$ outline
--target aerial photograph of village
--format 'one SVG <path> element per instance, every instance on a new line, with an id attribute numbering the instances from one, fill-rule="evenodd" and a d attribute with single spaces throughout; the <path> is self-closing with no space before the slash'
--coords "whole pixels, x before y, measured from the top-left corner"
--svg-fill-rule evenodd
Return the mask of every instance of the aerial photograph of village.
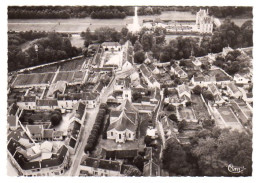
<path id="1" fill-rule="evenodd" d="M 96 176 L 146 177 L 153 176 L 201 176 L 252 177 L 252 161 L 253 73 L 253 7 L 249 6 L 98 6 L 12 6 L 7 6 L 8 18 L 7 22 L 8 54 L 7 119 L 6 144 L 7 176 L 75 176 L 79 177 Z"/>

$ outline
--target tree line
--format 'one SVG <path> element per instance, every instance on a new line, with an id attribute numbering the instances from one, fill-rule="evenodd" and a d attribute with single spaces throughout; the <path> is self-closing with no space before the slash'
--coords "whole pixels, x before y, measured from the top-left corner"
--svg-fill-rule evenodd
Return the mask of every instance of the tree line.
<path id="1" fill-rule="evenodd" d="M 70 58 L 78 55 L 82 53 L 81 49 L 72 46 L 70 41 L 68 37 L 62 37 L 65 35 L 59 33 L 51 32 L 37 32 L 30 31 L 26 32 L 9 32 L 8 35 L 8 72 L 14 71 L 25 68 L 42 64 L 49 63 L 59 60 L 64 59 Z M 30 41 L 38 38 L 33 45 L 26 50 L 22 51 L 21 46 L 24 42 Z M 36 44 L 39 47 L 37 52 L 35 48 Z"/>
<path id="2" fill-rule="evenodd" d="M 175 176 L 252 176 L 252 134 L 243 132 L 233 131 L 226 129 L 220 129 L 215 127 L 211 129 L 205 129 L 198 131 L 196 135 L 190 139 L 191 141 L 191 145 L 184 145 L 180 144 L 177 140 L 173 138 L 167 141 L 166 146 L 163 152 L 163 156 L 162 160 L 163 164 L 163 168 L 169 171 L 170 175 Z M 232 165 L 238 167 L 245 167 L 244 171 L 238 174 L 233 173 L 228 170 L 228 165 Z"/>
<path id="3" fill-rule="evenodd" d="M 48 18 L 53 19 L 60 18 L 64 19 L 73 18 L 83 18 L 87 17 L 104 19 L 111 18 L 125 18 L 125 16 L 130 16 L 134 15 L 134 11 L 132 6 L 8 6 L 8 19 L 35 19 Z M 195 14 L 200 8 L 209 10 L 209 14 L 219 18 L 234 17 L 253 17 L 252 12 L 252 7 L 244 7 L 224 6 L 226 7 L 214 6 L 207 7 L 191 6 L 140 6 L 138 10 L 138 15 L 155 15 L 160 14 L 164 11 L 189 11 Z"/>
<path id="4" fill-rule="evenodd" d="M 8 18 L 11 19 L 46 19 L 44 18 L 53 19 L 58 19 L 79 18 L 83 18 L 87 17 L 104 19 L 109 18 L 125 18 L 125 16 L 129 16 L 134 15 L 134 12 L 133 7 L 127 6 L 9 6 L 8 9 Z"/>

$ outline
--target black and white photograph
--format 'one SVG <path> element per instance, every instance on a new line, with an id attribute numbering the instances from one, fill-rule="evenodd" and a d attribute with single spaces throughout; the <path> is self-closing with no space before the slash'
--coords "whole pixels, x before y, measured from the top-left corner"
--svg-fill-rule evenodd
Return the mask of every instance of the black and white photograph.
<path id="1" fill-rule="evenodd" d="M 253 52 L 258 52 L 254 49 L 253 32 L 254 21 L 253 5 L 236 6 L 235 1 L 233 6 L 176 5 L 172 2 L 160 5 L 114 5 L 104 1 L 104 5 L 89 5 L 86 0 L 85 4 L 76 5 L 49 5 L 41 4 L 9 5 L 5 7 L 7 12 L 6 31 L 7 52 L 6 68 L 7 82 L 4 87 L 6 107 L 2 111 L 5 144 L 1 147 L 6 158 L 6 176 L 11 177 L 49 177 L 80 177 L 87 182 L 87 177 L 170 177 L 173 182 L 175 177 L 238 177 L 253 177 L 253 126 L 258 121 L 253 120 L 253 87 Z"/>

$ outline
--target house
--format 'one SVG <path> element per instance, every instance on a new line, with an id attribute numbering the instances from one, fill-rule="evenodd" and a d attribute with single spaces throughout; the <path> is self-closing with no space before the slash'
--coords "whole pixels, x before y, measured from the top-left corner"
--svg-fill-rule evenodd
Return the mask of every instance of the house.
<path id="1" fill-rule="evenodd" d="M 105 52 L 106 51 L 111 51 L 111 52 L 115 51 L 119 51 L 123 48 L 122 47 L 118 42 L 105 42 L 101 44 L 101 45 Z"/>
<path id="2" fill-rule="evenodd" d="M 44 129 L 43 125 L 26 125 L 26 129 L 28 133 L 29 133 L 31 138 L 37 141 L 41 141 L 43 139 L 44 133 Z"/>
<path id="3" fill-rule="evenodd" d="M 80 165 L 80 167 L 78 173 L 79 176 L 90 176 L 88 175 L 95 176 L 122 176 L 120 172 L 121 172 L 121 170 L 122 162 L 118 161 L 109 160 L 87 157 Z"/>
<path id="4" fill-rule="evenodd" d="M 192 62 L 196 67 L 200 67 L 202 65 L 201 61 L 197 58 L 196 58 L 192 60 Z"/>
<path id="5" fill-rule="evenodd" d="M 120 103 L 124 101 L 125 100 L 129 100 L 131 103 L 132 99 L 132 92 L 130 86 L 131 80 L 128 76 L 127 78 L 121 78 L 117 79 L 114 86 L 114 90 L 113 94 L 108 97 L 108 100 L 109 98 L 111 103 L 112 101 Z"/>
<path id="6" fill-rule="evenodd" d="M 231 47 L 227 46 L 229 47 L 224 47 L 222 50 L 222 56 L 225 57 L 230 51 L 234 51 Z"/>
<path id="7" fill-rule="evenodd" d="M 151 147 L 147 147 L 145 153 L 145 160 L 149 160 L 148 161 L 144 163 L 143 174 L 145 176 L 160 176 L 160 163 L 158 155 L 155 155 L 158 154 L 158 152 L 156 154 L 156 151 L 155 149 Z M 157 150 L 158 151 L 158 148 Z"/>
<path id="8" fill-rule="evenodd" d="M 39 110 L 52 110 L 59 109 L 58 103 L 57 99 L 38 99 L 40 100 L 36 100 L 36 108 Z"/>
<path id="9" fill-rule="evenodd" d="M 135 139 L 138 122 L 138 113 L 136 108 L 132 106 L 132 104 L 128 101 L 130 100 L 125 100 L 121 105 L 116 108 L 116 110 L 112 110 L 110 113 L 110 125 L 108 126 L 107 133 L 107 139 L 111 139 L 114 140 L 118 143 L 124 143 L 127 141 L 132 141 Z"/>
<path id="10" fill-rule="evenodd" d="M 160 84 L 155 78 L 153 75 L 151 70 L 147 68 L 147 65 L 146 67 L 143 63 L 140 67 L 140 71 L 142 74 L 144 78 L 148 85 L 148 87 L 153 88 L 157 87 L 160 88 Z"/>
<path id="11" fill-rule="evenodd" d="M 32 161 L 29 160 L 30 156 L 26 156 L 27 149 L 24 147 L 17 141 L 13 139 L 10 139 L 7 145 L 8 155 L 9 158 L 14 167 L 17 169 L 19 175 L 28 176 L 28 177 L 35 176 L 45 176 L 62 175 L 64 174 L 67 169 L 68 171 L 69 165 L 69 155 L 68 148 L 64 145 L 60 147 L 56 153 L 52 153 L 52 156 L 49 158 L 40 158 L 40 160 Z"/>
<path id="12" fill-rule="evenodd" d="M 240 74 L 236 73 L 238 74 L 235 74 L 233 80 L 234 80 L 236 84 L 248 84 L 250 81 L 251 80 L 245 77 Z"/>
<path id="13" fill-rule="evenodd" d="M 157 66 L 153 65 L 154 64 L 149 64 L 148 66 L 154 75 L 160 74 L 160 71 Z"/>
<path id="14" fill-rule="evenodd" d="M 67 139 L 66 138 L 65 143 L 68 147 L 70 154 L 75 154 L 83 131 L 82 125 L 78 122 L 76 121 L 72 121 L 74 122 L 71 122 L 68 128 Z"/>
<path id="15" fill-rule="evenodd" d="M 188 74 L 184 71 L 182 70 L 180 66 L 176 66 L 175 68 L 171 66 L 171 68 L 170 72 L 178 76 L 178 77 L 183 79 L 188 77 Z"/>
<path id="16" fill-rule="evenodd" d="M 220 93 L 216 85 L 212 83 L 213 84 L 209 84 L 208 86 L 208 90 L 212 93 L 213 96 L 219 95 L 217 94 L 221 94 Z"/>
<path id="17" fill-rule="evenodd" d="M 162 140 L 162 144 L 164 148 L 165 147 L 166 141 L 171 138 L 176 138 L 176 134 L 180 133 L 178 131 L 178 127 L 173 125 L 175 124 L 171 122 L 167 116 L 164 116 L 162 119 L 157 122 L 158 124 L 158 128 L 159 134 Z"/>
<path id="18" fill-rule="evenodd" d="M 8 108 L 7 118 L 8 126 L 8 128 L 11 130 L 16 130 L 18 128 L 19 114 L 20 110 L 18 106 L 14 103 Z"/>
<path id="19" fill-rule="evenodd" d="M 58 94 L 63 94 L 66 88 L 67 84 L 67 82 L 65 81 L 57 81 L 57 82 L 50 85 L 47 95 L 48 98 L 56 98 L 57 94 L 60 93 Z"/>
<path id="20" fill-rule="evenodd" d="M 17 101 L 17 106 L 18 104 L 19 108 L 24 109 L 30 109 L 28 110 L 32 109 L 36 109 L 36 96 L 22 96 L 20 101 Z"/>
<path id="21" fill-rule="evenodd" d="M 238 88 L 234 83 L 229 83 L 227 86 L 227 92 L 228 92 L 230 96 L 237 98 L 241 98 L 242 97 L 242 93 L 241 92 Z"/>
<path id="22" fill-rule="evenodd" d="M 190 100 L 191 96 L 191 91 L 187 85 L 185 84 L 181 84 L 183 85 L 178 85 L 177 89 L 179 97 L 182 98 L 184 96 L 189 98 Z"/>

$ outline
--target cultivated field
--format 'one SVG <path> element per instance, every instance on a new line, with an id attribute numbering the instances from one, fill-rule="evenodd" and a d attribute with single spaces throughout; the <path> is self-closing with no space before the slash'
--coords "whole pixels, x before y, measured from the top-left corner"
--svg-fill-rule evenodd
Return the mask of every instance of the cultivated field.
<path id="1" fill-rule="evenodd" d="M 33 74 L 24 74 L 18 75 L 14 82 L 13 86 L 18 86 L 29 85 L 46 84 L 51 83 L 52 80 L 54 76 L 54 73 L 43 73 L 37 74 L 39 73 L 35 74 L 37 73 Z"/>

